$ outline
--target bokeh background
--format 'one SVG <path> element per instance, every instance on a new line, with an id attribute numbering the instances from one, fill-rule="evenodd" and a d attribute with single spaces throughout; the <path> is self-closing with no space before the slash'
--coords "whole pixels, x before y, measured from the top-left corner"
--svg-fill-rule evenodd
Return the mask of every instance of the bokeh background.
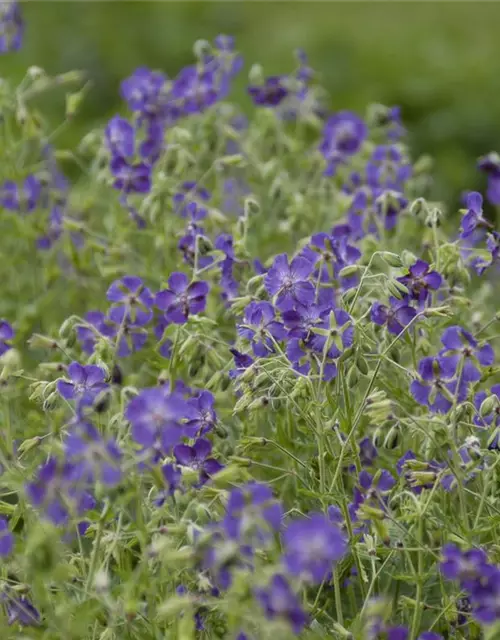
<path id="1" fill-rule="evenodd" d="M 286 72 L 293 68 L 293 48 L 304 47 L 329 93 L 331 109 L 352 109 L 362 112 L 371 101 L 401 106 L 415 155 L 427 151 L 436 159 L 436 195 L 451 203 L 465 189 L 483 187 L 483 180 L 474 167 L 477 156 L 500 147 L 500 3 L 464 2 L 258 2 L 157 2 L 139 1 L 89 2 L 81 1 L 45 2 L 40 0 L 23 3 L 27 27 L 23 51 L 0 58 L 1 74 L 21 78 L 26 67 L 35 64 L 53 73 L 74 69 L 86 69 L 94 85 L 72 127 L 64 130 L 63 143 L 72 143 L 101 120 L 120 110 L 119 82 L 141 64 L 161 69 L 172 75 L 192 60 L 192 43 L 199 38 L 210 39 L 219 33 L 233 34 L 249 68 L 253 62 L 261 63 L 268 74 Z M 234 93 L 244 109 L 250 109 L 243 77 Z M 56 123 L 62 114 L 56 102 L 49 103 L 49 117 Z"/>

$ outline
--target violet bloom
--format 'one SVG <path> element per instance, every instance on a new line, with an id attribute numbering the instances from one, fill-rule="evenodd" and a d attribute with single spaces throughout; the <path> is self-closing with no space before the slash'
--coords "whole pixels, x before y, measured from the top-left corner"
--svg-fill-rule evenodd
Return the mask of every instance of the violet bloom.
<path id="1" fill-rule="evenodd" d="M 148 117 L 161 115 L 164 91 L 167 81 L 167 77 L 162 73 L 151 70 L 145 67 L 140 67 L 135 70 L 133 74 L 124 80 L 121 84 L 121 96 L 127 103 L 130 110 Z"/>
<path id="2" fill-rule="evenodd" d="M 6 0 L 0 3 L 0 54 L 17 51 L 21 48 L 25 25 L 22 15 L 20 4 L 15 0 Z"/>
<path id="3" fill-rule="evenodd" d="M 457 388 L 457 382 L 454 378 L 456 368 L 454 362 L 445 358 L 435 357 L 428 356 L 421 359 L 418 366 L 419 379 L 412 381 L 410 387 L 410 391 L 415 400 L 422 405 L 428 406 L 433 412 L 442 413 L 447 413 L 452 407 L 454 394 L 458 391 L 457 400 L 462 401 L 466 394 L 466 389 L 461 385 Z"/>
<path id="4" fill-rule="evenodd" d="M 246 485 L 232 490 L 227 503 L 225 516 L 222 522 L 225 531 L 232 537 L 240 539 L 245 538 L 255 538 L 261 541 L 267 540 L 271 531 L 277 532 L 280 528 L 283 516 L 283 507 L 274 497 L 272 490 L 267 484 L 252 481 Z"/>
<path id="5" fill-rule="evenodd" d="M 253 358 L 247 354 L 242 353 L 237 350 L 232 348 L 230 351 L 233 356 L 235 368 L 230 370 L 230 377 L 234 378 L 240 375 L 254 363 Z"/>
<path id="6" fill-rule="evenodd" d="M 183 396 L 175 392 L 170 394 L 163 388 L 156 387 L 142 390 L 138 395 L 129 402 L 125 411 L 125 416 L 132 426 L 131 434 L 134 441 L 146 448 L 152 448 L 160 441 L 165 451 L 170 451 L 172 447 L 179 443 L 184 434 L 184 428 L 180 421 L 192 417 L 193 413 L 186 400 Z"/>
<path id="7" fill-rule="evenodd" d="M 309 247 L 315 252 L 317 252 L 323 261 L 323 272 L 320 280 L 329 282 L 332 276 L 338 279 L 340 271 L 345 267 L 356 263 L 361 256 L 361 251 L 349 243 L 351 232 L 350 226 L 346 225 L 339 225 L 333 228 L 331 234 L 323 233 L 319 233 L 312 235 Z M 345 289 L 355 286 L 359 278 L 358 274 L 347 278 L 341 278 L 342 282 L 342 288 Z M 328 265 L 332 265 L 333 273 L 328 273 Z M 310 257 L 316 262 L 313 255 Z"/>
<path id="8" fill-rule="evenodd" d="M 500 203 L 500 156 L 496 153 L 493 152 L 479 159 L 478 164 L 478 168 L 488 175 L 488 179 L 487 196 L 490 203 L 494 206 L 498 206 Z"/>
<path id="9" fill-rule="evenodd" d="M 255 355 L 261 357 L 265 357 L 274 352 L 273 339 L 279 341 L 284 339 L 286 335 L 286 331 L 282 323 L 277 321 L 275 317 L 275 308 L 268 302 L 262 301 L 260 302 L 251 302 L 245 309 L 243 323 L 237 326 L 238 334 L 251 342 L 252 348 Z"/>
<path id="10" fill-rule="evenodd" d="M 294 634 L 299 635 L 307 623 L 308 618 L 301 606 L 301 602 L 290 586 L 286 578 L 281 574 L 274 575 L 266 588 L 259 588 L 255 590 L 255 594 L 265 612 L 266 618 L 271 620 L 278 618 L 286 620 L 291 626 Z"/>
<path id="11" fill-rule="evenodd" d="M 14 537 L 9 528 L 8 521 L 0 516 L 0 556 L 4 557 L 10 555 L 13 549 L 14 543 Z"/>
<path id="12" fill-rule="evenodd" d="M 466 330 L 458 326 L 447 327 L 444 332 L 441 338 L 444 348 L 440 353 L 438 359 L 443 364 L 443 368 L 454 367 L 454 374 L 460 374 L 460 380 L 466 382 L 475 382 L 481 379 L 481 373 L 475 364 L 476 362 L 483 366 L 492 366 L 495 357 L 493 348 L 487 342 L 480 346 L 477 340 Z"/>
<path id="13" fill-rule="evenodd" d="M 109 487 L 116 486 L 120 481 L 122 476 L 121 465 L 121 453 L 115 441 L 111 439 L 105 440 L 94 426 L 87 422 L 81 422 L 70 430 L 64 442 L 65 457 L 73 466 L 73 477 L 79 481 L 88 484 L 94 484 L 97 480 Z"/>
<path id="14" fill-rule="evenodd" d="M 201 486 L 207 482 L 211 477 L 222 469 L 223 465 L 214 458 L 210 457 L 212 450 L 212 444 L 207 440 L 203 438 L 198 438 L 192 446 L 187 445 L 182 443 L 175 446 L 173 450 L 174 456 L 178 464 L 199 471 L 199 482 L 197 486 Z"/>
<path id="15" fill-rule="evenodd" d="M 205 268 L 214 262 L 213 257 L 205 254 L 207 250 L 211 249 L 212 245 L 203 228 L 194 222 L 190 222 L 186 229 L 186 234 L 179 240 L 178 247 L 182 252 L 184 257 L 184 261 L 193 267 L 196 259 L 198 269 Z"/>
<path id="16" fill-rule="evenodd" d="M 185 67 L 179 72 L 171 86 L 169 105 L 177 117 L 203 112 L 227 95 L 229 88 L 230 75 L 223 70 L 214 57 L 209 64 L 202 63 Z"/>
<path id="17" fill-rule="evenodd" d="M 66 525 L 72 515 L 81 516 L 95 506 L 95 500 L 85 487 L 79 486 L 75 481 L 79 474 L 75 472 L 75 466 L 69 463 L 62 463 L 52 456 L 48 461 L 40 466 L 38 472 L 36 480 L 26 485 L 26 494 L 33 507 L 42 509 L 49 520 L 56 526 Z"/>
<path id="18" fill-rule="evenodd" d="M 409 301 L 408 297 L 398 301 L 395 297 L 389 297 L 390 306 L 387 306 L 377 301 L 372 304 L 370 315 L 372 322 L 380 326 L 387 325 L 388 332 L 394 335 L 400 335 L 416 316 L 417 311 L 409 305 Z"/>
<path id="19" fill-rule="evenodd" d="M 225 589 L 229 587 L 232 581 L 231 571 L 232 567 L 252 567 L 255 548 L 263 549 L 273 541 L 273 534 L 280 530 L 283 514 L 283 506 L 274 499 L 272 491 L 268 486 L 261 483 L 252 482 L 246 485 L 234 489 L 230 492 L 224 518 L 219 523 L 215 523 L 212 527 L 213 534 L 205 554 L 203 563 L 205 568 L 210 570 L 220 587 Z"/>
<path id="20" fill-rule="evenodd" d="M 126 194 L 133 193 L 148 193 L 151 188 L 151 167 L 143 162 L 135 163 L 131 163 L 126 159 L 119 156 L 114 156 L 110 163 L 110 169 L 114 178 L 113 185 L 114 188 Z"/>
<path id="21" fill-rule="evenodd" d="M 429 631 L 423 633 L 418 636 L 417 640 L 443 640 L 443 636 L 437 633 Z"/>
<path id="22" fill-rule="evenodd" d="M 323 139 L 320 145 L 320 151 L 324 156 L 328 163 L 325 175 L 334 175 L 338 165 L 347 157 L 357 153 L 367 136 L 367 128 L 365 123 L 360 117 L 353 113 L 348 111 L 342 111 L 330 117 L 326 123 L 323 132 Z"/>
<path id="23" fill-rule="evenodd" d="M 444 577 L 450 580 L 458 580 L 462 584 L 469 584 L 477 579 L 480 579 L 484 573 L 488 563 L 486 553 L 481 549 L 471 549 L 467 551 L 461 551 L 456 545 L 448 544 L 443 547 L 442 552 L 443 558 L 440 565 L 440 570 Z"/>
<path id="24" fill-rule="evenodd" d="M 404 192 L 406 182 L 412 176 L 412 169 L 411 165 L 403 156 L 397 145 L 379 145 L 375 149 L 366 165 L 366 181 L 369 187 L 376 190 L 377 196 L 388 190 L 400 193 Z"/>
<path id="25" fill-rule="evenodd" d="M 262 86 L 252 85 L 248 87 L 248 92 L 254 103 L 259 106 L 274 107 L 278 106 L 288 95 L 288 90 L 285 84 L 286 80 L 286 76 L 271 76 L 266 78 Z"/>
<path id="26" fill-rule="evenodd" d="M 463 217 L 461 223 L 462 232 L 460 235 L 461 238 L 468 238 L 479 228 L 491 228 L 491 224 L 483 217 L 483 199 L 481 194 L 477 192 L 471 192 L 467 194 L 466 200 L 467 212 Z"/>
<path id="27" fill-rule="evenodd" d="M 8 322 L 4 320 L 0 320 L 0 356 L 12 348 L 11 341 L 14 337 L 14 331 L 12 327 Z"/>
<path id="28" fill-rule="evenodd" d="M 359 442 L 359 454 L 361 465 L 364 467 L 368 466 L 372 466 L 373 462 L 378 456 L 378 452 L 370 437 L 367 436 Z"/>
<path id="29" fill-rule="evenodd" d="M 346 542 L 340 530 L 327 518 L 323 514 L 313 513 L 308 518 L 292 521 L 284 532 L 284 541 L 285 551 L 284 560 L 286 568 L 292 575 L 299 576 L 314 584 L 320 584 L 331 571 L 335 563 L 342 558 L 346 550 Z"/>
<path id="30" fill-rule="evenodd" d="M 21 594 L 13 589 L 9 586 L 5 586 L 0 596 L 0 600 L 5 608 L 8 620 L 7 623 L 10 626 L 17 624 L 21 626 L 38 626 L 40 622 L 40 614 L 27 596 Z"/>
<path id="31" fill-rule="evenodd" d="M 60 395 L 67 400 L 75 399 L 81 402 L 91 402 L 103 391 L 108 388 L 105 371 L 101 367 L 94 365 L 82 365 L 77 362 L 72 362 L 68 367 L 69 380 L 61 379 L 57 380 L 57 389 Z"/>
<path id="32" fill-rule="evenodd" d="M 213 394 L 208 391 L 204 390 L 194 397 L 189 399 L 188 402 L 191 412 L 191 418 L 186 422 L 185 429 L 187 437 L 193 437 L 203 435 L 213 430 L 217 421 L 217 417 L 214 408 L 215 400 Z"/>
<path id="33" fill-rule="evenodd" d="M 182 474 L 180 468 L 170 463 L 168 463 L 163 465 L 161 469 L 163 478 L 166 485 L 166 489 L 159 492 L 154 501 L 155 506 L 160 507 L 164 504 L 168 497 L 172 497 L 177 489 L 181 488 Z"/>
<path id="34" fill-rule="evenodd" d="M 472 260 L 471 263 L 478 275 L 481 275 L 489 268 L 500 261 L 500 233 L 494 231 L 489 233 L 486 240 L 486 248 L 490 255 L 489 261 L 479 257 Z"/>
<path id="35" fill-rule="evenodd" d="M 220 234 L 215 241 L 215 248 L 224 253 L 226 257 L 219 263 L 221 275 L 220 281 L 220 285 L 222 289 L 222 300 L 229 302 L 239 295 L 239 284 L 234 275 L 234 267 L 237 262 L 234 252 L 234 240 L 232 234 Z"/>
<path id="36" fill-rule="evenodd" d="M 76 325 L 76 332 L 77 338 L 81 345 L 82 350 L 86 353 L 91 354 L 94 352 L 97 342 L 102 337 L 111 338 L 116 336 L 117 328 L 115 324 L 107 321 L 105 314 L 99 311 L 90 311 L 85 314 L 84 319 L 87 324 L 81 325 Z"/>
<path id="37" fill-rule="evenodd" d="M 281 254 L 275 257 L 273 264 L 267 273 L 264 280 L 265 287 L 270 296 L 276 296 L 276 305 L 280 310 L 285 311 L 294 307 L 297 303 L 307 305 L 313 303 L 315 293 L 314 286 L 308 279 L 313 269 L 313 265 L 305 258 L 298 256 L 289 263 L 288 258 L 286 254 Z"/>
<path id="38" fill-rule="evenodd" d="M 33 175 L 28 175 L 25 180 L 21 188 L 14 181 L 6 181 L 0 188 L 0 205 L 6 209 L 11 211 L 15 211 L 21 213 L 31 213 L 38 205 L 42 190 L 41 184 L 38 178 Z"/>
<path id="39" fill-rule="evenodd" d="M 134 276 L 125 276 L 112 283 L 107 292 L 107 299 L 114 304 L 109 313 L 109 318 L 118 325 L 122 324 L 126 318 L 131 323 L 138 326 L 142 326 L 148 323 L 151 319 L 153 315 L 152 307 L 154 303 L 154 297 L 149 289 L 145 287 L 141 278 Z"/>
<path id="40" fill-rule="evenodd" d="M 105 129 L 105 133 L 106 143 L 109 150 L 114 156 L 118 156 L 124 158 L 133 158 L 135 151 L 135 128 L 129 121 L 119 116 L 114 116 L 108 123 Z"/>
<path id="41" fill-rule="evenodd" d="M 344 350 L 352 346 L 354 338 L 354 329 L 352 319 L 348 313 L 342 309 L 336 308 L 329 313 L 328 317 L 324 318 L 323 321 L 312 329 L 312 335 L 310 341 L 311 347 L 323 356 L 328 345 L 326 354 L 331 360 L 340 357 Z M 326 331 L 329 335 L 324 335 Z"/>
<path id="42" fill-rule="evenodd" d="M 188 277 L 184 273 L 176 272 L 171 275 L 168 280 L 168 288 L 156 294 L 155 302 L 156 306 L 165 312 L 165 319 L 176 324 L 181 324 L 186 323 L 190 315 L 201 313 L 206 308 L 206 299 L 209 289 L 209 285 L 204 281 L 196 281 L 189 283 Z"/>
<path id="43" fill-rule="evenodd" d="M 359 485 L 355 486 L 353 492 L 353 500 L 348 506 L 349 515 L 353 523 L 360 521 L 361 524 L 353 530 L 357 533 L 361 533 L 365 532 L 370 521 L 370 517 L 375 511 L 379 511 L 379 517 L 383 519 L 386 509 L 387 495 L 396 483 L 391 473 L 384 469 L 377 476 L 373 476 L 364 469 L 359 475 Z"/>
<path id="44" fill-rule="evenodd" d="M 282 316 L 285 326 L 288 330 L 288 337 L 305 339 L 309 338 L 314 327 L 322 324 L 330 309 L 326 306 L 316 304 L 306 305 L 298 305 L 293 309 L 283 312 Z"/>
<path id="45" fill-rule="evenodd" d="M 207 210 L 204 204 L 209 201 L 211 196 L 209 191 L 205 188 L 192 181 L 185 181 L 180 186 L 180 191 L 176 192 L 173 197 L 174 211 L 184 218 L 189 218 L 194 222 L 202 220 L 207 214 Z M 195 205 L 194 213 L 189 210 L 188 205 Z"/>
<path id="46" fill-rule="evenodd" d="M 422 305 L 426 302 L 431 292 L 439 289 L 442 283 L 442 277 L 437 271 L 431 270 L 429 264 L 422 260 L 418 260 L 408 268 L 408 274 L 402 277 L 398 278 L 398 281 L 405 285 L 409 289 L 410 297 Z"/>

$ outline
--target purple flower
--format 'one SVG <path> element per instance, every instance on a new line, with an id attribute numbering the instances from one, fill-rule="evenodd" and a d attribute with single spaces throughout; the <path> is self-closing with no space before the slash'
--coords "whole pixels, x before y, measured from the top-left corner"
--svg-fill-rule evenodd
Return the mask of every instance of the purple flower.
<path id="1" fill-rule="evenodd" d="M 10 342 L 14 337 L 14 331 L 12 327 L 8 322 L 4 320 L 0 320 L 0 356 L 2 355 L 7 351 L 12 348 Z"/>
<path id="2" fill-rule="evenodd" d="M 108 122 L 105 131 L 105 136 L 107 145 L 110 152 L 115 156 L 130 158 L 134 157 L 135 149 L 135 131 L 134 126 L 127 120 L 117 115 Z"/>
<path id="3" fill-rule="evenodd" d="M 457 384 L 456 380 L 452 380 L 455 374 L 456 367 L 454 361 L 449 359 L 431 356 L 422 358 L 418 366 L 419 379 L 412 381 L 410 388 L 411 394 L 418 403 L 429 407 L 432 411 L 440 413 L 447 413 L 453 405 L 453 396 L 457 389 Z M 464 399 L 464 390 L 461 386 L 457 397 L 460 401 Z"/>
<path id="4" fill-rule="evenodd" d="M 301 606 L 300 600 L 291 588 L 286 578 L 283 575 L 275 574 L 266 588 L 259 588 L 255 590 L 255 594 L 265 612 L 266 617 L 271 620 L 277 618 L 285 619 L 291 626 L 294 633 L 298 635 L 307 623 L 308 618 Z"/>
<path id="5" fill-rule="evenodd" d="M 307 374 L 313 368 L 322 374 L 323 380 L 327 382 L 337 376 L 337 366 L 335 360 L 340 357 L 344 350 L 353 345 L 354 331 L 351 318 L 347 312 L 341 309 L 332 309 L 327 316 L 323 313 L 321 319 L 312 326 L 305 339 L 292 338 L 288 340 L 286 351 L 287 356 L 294 366 L 295 370 L 302 374 Z"/>
<path id="6" fill-rule="evenodd" d="M 378 325 L 387 325 L 388 332 L 394 335 L 399 335 L 416 316 L 417 311 L 409 305 L 409 301 L 407 297 L 401 300 L 391 297 L 390 296 L 389 300 L 390 306 L 387 306 L 377 301 L 373 303 L 370 314 L 372 322 Z"/>
<path id="7" fill-rule="evenodd" d="M 37 626 L 40 622 L 40 614 L 28 597 L 20 594 L 9 586 L 5 586 L 0 596 L 0 598 L 5 608 L 8 620 L 8 625 L 11 626 L 17 623 L 22 626 Z"/>
<path id="8" fill-rule="evenodd" d="M 7 181 L 0 187 L 0 205 L 6 209 L 23 213 L 31 213 L 37 206 L 41 195 L 42 189 L 41 184 L 38 178 L 33 175 L 28 175 L 25 180 L 21 188 L 14 181 Z M 2 4 L 0 2 L 0 12 Z"/>
<path id="9" fill-rule="evenodd" d="M 367 127 L 363 120 L 355 114 L 347 111 L 342 111 L 330 117 L 326 123 L 323 132 L 323 139 L 320 146 L 320 151 L 328 162 L 328 166 L 325 172 L 326 175 L 334 175 L 337 165 L 343 162 L 344 158 L 353 155 L 359 150 L 367 135 Z"/>
<path id="10" fill-rule="evenodd" d="M 267 539 L 269 531 L 276 531 L 280 530 L 283 513 L 283 506 L 274 499 L 272 489 L 264 483 L 251 482 L 242 487 L 234 489 L 230 494 L 226 509 L 226 514 L 222 522 L 223 527 L 229 536 L 238 539 L 245 538 L 250 534 L 252 538 L 256 537 L 260 541 Z"/>
<path id="11" fill-rule="evenodd" d="M 442 276 L 436 271 L 431 271 L 428 263 L 422 260 L 417 260 L 408 270 L 408 275 L 398 278 L 398 281 L 405 285 L 409 290 L 411 298 L 415 300 L 420 304 L 424 304 L 428 298 L 431 291 L 439 289 L 442 283 Z"/>
<path id="12" fill-rule="evenodd" d="M 308 518 L 292 521 L 284 532 L 284 541 L 285 549 L 284 562 L 287 569 L 292 575 L 300 576 L 312 583 L 319 584 L 327 577 L 335 563 L 342 558 L 346 550 L 346 543 L 344 537 L 340 531 L 330 520 L 320 513 L 313 513 Z"/>
<path id="13" fill-rule="evenodd" d="M 378 455 L 378 452 L 370 437 L 367 436 L 359 442 L 359 454 L 362 467 L 371 466 Z"/>
<path id="14" fill-rule="evenodd" d="M 205 310 L 206 304 L 206 297 L 210 288 L 207 283 L 203 281 L 194 281 L 189 284 L 188 278 L 184 273 L 176 272 L 171 275 L 168 280 L 168 288 L 157 293 L 155 300 L 156 306 L 165 312 L 165 319 L 176 324 L 182 324 L 187 322 L 189 315 L 197 314 Z"/>
<path id="15" fill-rule="evenodd" d="M 213 430 L 217 420 L 217 417 L 214 408 L 214 395 L 208 391 L 202 391 L 188 401 L 191 412 L 191 417 L 186 423 L 186 436 L 193 437 L 203 435 Z"/>
<path id="16" fill-rule="evenodd" d="M 252 85 L 248 87 L 248 91 L 254 103 L 259 106 L 274 107 L 278 106 L 288 95 L 288 90 L 285 84 L 286 76 L 270 76 L 265 79 L 264 84 L 260 86 Z"/>
<path id="17" fill-rule="evenodd" d="M 450 367 L 454 367 L 454 374 L 461 373 L 460 380 L 466 382 L 477 382 L 481 377 L 481 373 L 474 363 L 477 362 L 483 366 L 491 366 L 494 361 L 494 352 L 492 347 L 487 342 L 480 346 L 477 340 L 466 330 L 458 326 L 447 327 L 441 338 L 444 348 L 440 353 L 439 360 L 446 369 Z M 461 372 L 459 370 L 461 365 Z"/>
<path id="18" fill-rule="evenodd" d="M 352 346 L 354 338 L 354 329 L 352 319 L 348 313 L 342 309 L 336 308 L 330 312 L 328 317 L 323 319 L 321 323 L 312 328 L 310 341 L 311 347 L 324 356 L 326 348 L 326 355 L 331 359 L 339 358 L 344 350 Z"/>
<path id="19" fill-rule="evenodd" d="M 131 76 L 125 79 L 121 84 L 121 94 L 123 98 L 127 103 L 130 110 L 139 113 L 144 116 L 152 116 L 161 115 L 165 95 L 164 91 L 167 81 L 167 77 L 163 74 L 159 72 L 155 72 L 145 67 L 138 67 Z"/>
<path id="20" fill-rule="evenodd" d="M 9 555 L 12 551 L 14 544 L 14 535 L 10 532 L 8 523 L 6 519 L 0 517 L 0 556 L 4 557 Z"/>
<path id="21" fill-rule="evenodd" d="M 482 576 L 488 563 L 486 553 L 480 549 L 473 549 L 463 552 L 456 545 L 448 544 L 443 547 L 442 552 L 443 558 L 440 565 L 440 570 L 444 577 L 450 580 L 458 580 L 462 584 L 469 584 Z"/>
<path id="22" fill-rule="evenodd" d="M 272 490 L 266 485 L 254 481 L 242 487 L 233 489 L 229 495 L 225 515 L 221 521 L 212 525 L 212 535 L 204 555 L 203 565 L 214 577 L 220 587 L 225 589 L 229 587 L 232 581 L 231 568 L 244 566 L 251 568 L 255 548 L 264 549 L 273 539 L 273 534 L 280 529 L 283 515 L 283 506 L 274 499 Z"/>
<path id="23" fill-rule="evenodd" d="M 154 303 L 154 297 L 149 289 L 145 287 L 141 278 L 134 276 L 125 276 L 120 279 L 113 282 L 107 292 L 107 299 L 114 304 L 109 313 L 109 318 L 114 322 L 120 326 L 125 320 L 137 326 L 143 326 L 149 322 L 153 316 L 152 307 Z"/>
<path id="24" fill-rule="evenodd" d="M 274 260 L 273 264 L 267 273 L 264 281 L 267 292 L 272 296 L 276 296 L 276 304 L 279 309 L 285 311 L 293 307 L 298 303 L 305 305 L 311 304 L 314 300 L 314 286 L 308 279 L 314 266 L 305 258 L 298 256 L 289 263 L 288 258 L 286 254 L 280 254 Z"/>
<path id="25" fill-rule="evenodd" d="M 146 448 L 153 448 L 159 440 L 165 451 L 170 451 L 172 447 L 179 443 L 184 434 L 184 428 L 180 421 L 192 417 L 193 413 L 186 400 L 182 395 L 176 392 L 170 393 L 164 388 L 150 388 L 143 390 L 134 398 L 128 404 L 125 412 L 125 416 L 132 426 L 131 434 L 134 441 Z"/>
<path id="26" fill-rule="evenodd" d="M 440 566 L 441 573 L 448 579 L 458 581 L 462 590 L 466 592 L 470 603 L 470 607 L 475 618 L 482 624 L 491 624 L 500 618 L 500 570 L 495 566 L 489 563 L 485 552 L 481 549 L 473 549 L 462 551 L 454 545 L 448 544 L 442 549 L 443 559 Z"/>
<path id="27" fill-rule="evenodd" d="M 223 465 L 214 458 L 209 457 L 212 451 L 212 444 L 207 440 L 203 438 L 198 438 L 192 446 L 184 444 L 179 444 L 174 447 L 173 452 L 176 460 L 178 464 L 197 470 L 200 474 L 198 486 L 205 484 L 209 480 L 211 476 L 215 474 L 223 468 Z"/>
<path id="28" fill-rule="evenodd" d="M 233 356 L 235 364 L 235 369 L 230 370 L 230 376 L 234 378 L 240 375 L 248 368 L 253 364 L 254 360 L 247 354 L 242 353 L 234 349 L 230 349 L 230 351 Z"/>
<path id="29" fill-rule="evenodd" d="M 211 196 L 207 189 L 198 185 L 193 181 L 186 181 L 180 185 L 180 190 L 173 197 L 174 209 L 181 217 L 188 218 L 195 223 L 206 217 L 207 213 L 207 208 L 202 204 L 209 201 Z"/>
<path id="30" fill-rule="evenodd" d="M 121 453 L 115 441 L 111 439 L 105 440 L 94 426 L 87 422 L 82 422 L 74 426 L 65 439 L 64 446 L 66 458 L 73 466 L 73 478 L 88 484 L 94 484 L 97 480 L 110 487 L 115 486 L 120 482 L 122 476 L 121 465 Z"/>
<path id="31" fill-rule="evenodd" d="M 468 238 L 479 228 L 491 228 L 491 224 L 483 217 L 483 211 L 482 207 L 483 203 L 483 199 L 480 193 L 476 192 L 471 192 L 467 194 L 466 200 L 467 212 L 463 217 L 461 223 L 462 232 L 460 236 L 462 238 Z"/>
<path id="32" fill-rule="evenodd" d="M 479 159 L 478 168 L 488 175 L 487 198 L 494 207 L 500 204 L 500 158 L 497 153 L 493 152 Z"/>
<path id="33" fill-rule="evenodd" d="M 21 48 L 25 25 L 22 15 L 20 6 L 17 0 L 6 0 L 0 3 L 0 54 L 17 51 Z"/>
<path id="34" fill-rule="evenodd" d="M 316 304 L 306 305 L 297 305 L 294 309 L 283 312 L 282 316 L 285 326 L 288 330 L 288 338 L 299 338 L 306 339 L 311 336 L 312 329 L 316 326 L 320 326 L 324 319 L 330 309 L 325 306 Z"/>
<path id="35" fill-rule="evenodd" d="M 386 509 L 386 496 L 395 485 L 395 481 L 391 473 L 383 468 L 380 473 L 375 476 L 373 476 L 365 470 L 362 470 L 358 477 L 359 485 L 354 487 L 353 496 L 353 500 L 348 506 L 349 514 L 352 522 L 360 521 L 361 525 L 355 528 L 355 533 L 362 533 L 366 531 L 371 518 L 375 511 L 378 511 L 380 519 L 383 519 Z"/>
<path id="36" fill-rule="evenodd" d="M 411 165 L 404 157 L 397 145 L 378 145 L 373 152 L 370 159 L 366 165 L 365 173 L 368 186 L 375 190 L 375 194 L 378 198 L 383 192 L 389 190 L 399 194 L 404 193 L 405 185 L 412 173 L 412 169 Z"/>
<path id="37" fill-rule="evenodd" d="M 443 640 L 443 636 L 437 633 L 429 631 L 428 631 L 419 635 L 417 640 Z"/>
<path id="38" fill-rule="evenodd" d="M 486 244 L 486 248 L 490 255 L 490 259 L 488 260 L 478 257 L 472 260 L 471 263 L 478 275 L 481 275 L 490 267 L 499 262 L 500 258 L 500 235 L 498 232 L 494 231 L 487 235 Z"/>
<path id="39" fill-rule="evenodd" d="M 161 469 L 163 478 L 166 484 L 167 488 L 166 490 L 159 492 L 155 500 L 155 505 L 159 507 L 163 505 L 168 497 L 173 496 L 175 491 L 180 488 L 182 479 L 182 472 L 178 467 L 170 463 L 168 463 L 163 465 Z"/>
<path id="40" fill-rule="evenodd" d="M 251 342 L 253 351 L 256 356 L 265 357 L 274 351 L 273 342 L 272 338 L 279 341 L 284 339 L 286 335 L 286 331 L 282 323 L 275 320 L 275 308 L 268 302 L 251 302 L 245 309 L 243 323 L 237 326 L 238 334 Z"/>
<path id="41" fill-rule="evenodd" d="M 114 176 L 113 187 L 125 194 L 134 193 L 148 193 L 151 188 L 151 167 L 143 162 L 131 164 L 127 159 L 119 156 L 114 156 L 110 163 L 110 169 L 113 176 Z"/>
<path id="42" fill-rule="evenodd" d="M 26 485 L 26 494 L 33 507 L 43 509 L 47 518 L 57 526 L 66 525 L 71 515 L 81 516 L 95 506 L 95 501 L 91 494 L 86 490 L 85 486 L 80 486 L 75 482 L 79 477 L 79 473 L 75 471 L 75 466 L 69 463 L 62 463 L 52 456 L 48 461 L 40 466 L 36 480 Z"/>
<path id="43" fill-rule="evenodd" d="M 72 362 L 68 367 L 68 373 L 70 380 L 59 379 L 57 382 L 57 389 L 60 395 L 67 400 L 75 399 L 83 403 L 91 402 L 103 391 L 109 387 L 105 381 L 106 377 L 106 373 L 101 367 L 94 365 L 82 365 L 77 362 Z"/>

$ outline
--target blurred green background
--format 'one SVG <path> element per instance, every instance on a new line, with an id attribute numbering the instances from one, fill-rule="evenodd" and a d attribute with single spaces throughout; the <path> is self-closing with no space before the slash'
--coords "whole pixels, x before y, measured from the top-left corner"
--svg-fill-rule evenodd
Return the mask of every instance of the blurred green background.
<path id="1" fill-rule="evenodd" d="M 0 75 L 21 77 L 25 69 L 34 63 L 52 73 L 78 68 L 88 70 L 94 86 L 70 130 L 64 133 L 64 143 L 72 143 L 95 124 L 120 109 L 119 82 L 141 64 L 161 69 L 172 75 L 192 60 L 192 43 L 199 38 L 210 39 L 218 33 L 233 34 L 248 66 L 259 61 L 268 73 L 287 72 L 293 68 L 292 49 L 303 46 L 329 92 L 331 109 L 354 109 L 362 112 L 370 102 L 401 105 L 415 154 L 428 151 L 436 160 L 436 195 L 450 201 L 466 189 L 483 187 L 482 178 L 475 169 L 476 156 L 500 147 L 500 3 L 428 2 L 285 2 L 141 2 L 53 2 L 35 1 L 23 3 L 27 27 L 23 51 L 0 58 Z M 249 106 L 242 78 L 234 94 L 246 110 Z M 63 113 L 52 105 L 50 116 L 56 123 Z"/>

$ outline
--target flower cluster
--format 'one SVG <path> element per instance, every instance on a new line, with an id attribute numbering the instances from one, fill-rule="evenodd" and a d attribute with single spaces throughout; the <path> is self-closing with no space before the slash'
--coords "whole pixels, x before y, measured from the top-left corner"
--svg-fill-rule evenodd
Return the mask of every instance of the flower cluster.
<path id="1" fill-rule="evenodd" d="M 65 177 L 66 157 L 25 95 L 79 81 L 79 73 L 52 77 L 32 69 L 20 90 L 5 91 L 0 110 L 6 161 L 0 172 L 1 245 L 12 264 L 4 286 L 0 341 L 0 476 L 0 555 L 4 563 L 0 613 L 16 635 L 29 625 L 52 637 L 224 637 L 241 640 L 311 636 L 391 640 L 493 637 L 500 614 L 497 495 L 500 410 L 495 264 L 500 256 L 500 237 L 488 208 L 499 203 L 500 161 L 494 153 L 479 160 L 488 177 L 488 193 L 467 192 L 461 219 L 443 216 L 435 203 L 426 201 L 426 162 L 412 162 L 398 108 L 373 105 L 365 115 L 327 110 L 305 52 L 298 51 L 296 70 L 266 77 L 253 66 L 246 91 L 254 107 L 248 118 L 227 98 L 243 63 L 230 36 L 195 43 L 195 62 L 172 76 L 141 66 L 120 84 L 127 111 L 85 136 L 77 152 L 83 176 Z M 0 52 L 16 51 L 24 32 L 18 3 L 6 1 L 0 8 Z M 81 95 L 67 95 L 70 108 Z M 449 543 L 462 540 L 468 551 Z"/>

